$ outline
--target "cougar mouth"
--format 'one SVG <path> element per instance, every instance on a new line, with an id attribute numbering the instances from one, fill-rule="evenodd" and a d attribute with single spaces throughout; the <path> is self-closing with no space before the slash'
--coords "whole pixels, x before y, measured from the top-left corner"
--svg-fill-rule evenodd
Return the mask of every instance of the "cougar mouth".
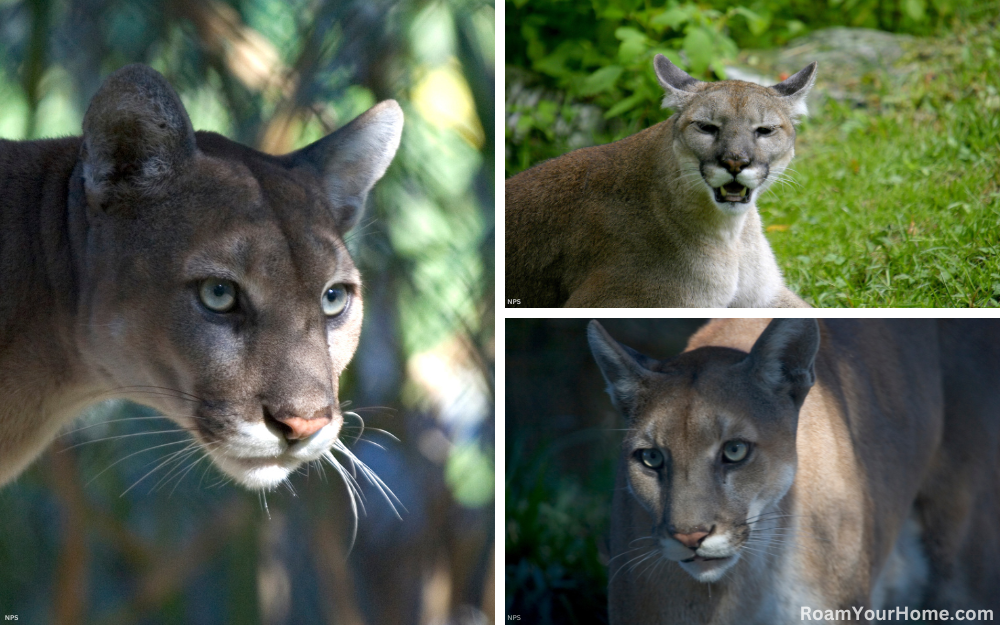
<path id="1" fill-rule="evenodd" d="M 736 181 L 733 181 L 715 189 L 714 187 L 715 198 L 717 202 L 731 202 L 746 203 L 750 202 L 753 190 Z"/>
<path id="2" fill-rule="evenodd" d="M 709 562 L 721 560 L 727 560 L 732 556 L 708 557 L 696 555 L 688 559 L 680 561 L 684 563 Z"/>

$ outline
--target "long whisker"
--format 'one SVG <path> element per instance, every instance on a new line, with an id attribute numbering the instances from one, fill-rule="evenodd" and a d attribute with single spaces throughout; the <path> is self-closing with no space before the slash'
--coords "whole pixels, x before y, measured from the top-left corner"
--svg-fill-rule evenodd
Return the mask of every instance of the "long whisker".
<path id="1" fill-rule="evenodd" d="M 169 419 L 169 417 L 160 415 L 158 416 L 134 417 L 115 418 L 104 420 L 93 423 L 71 430 L 64 432 L 60 435 L 64 437 L 96 427 L 103 426 L 113 423 L 131 421 L 154 420 L 158 420 Z"/>
<path id="2" fill-rule="evenodd" d="M 346 446 L 342 441 L 338 440 L 333 444 L 333 450 L 341 452 L 351 460 L 361 471 L 368 481 L 378 489 L 389 504 L 397 518 L 402 519 L 393 501 L 405 510 L 405 507 L 388 486 L 363 462 L 354 455 Z"/>
<path id="3" fill-rule="evenodd" d="M 115 435 L 81 442 L 64 448 L 60 453 L 82 446 L 105 441 L 114 440 L 139 436 L 144 436 L 170 433 L 171 434 L 183 433 L 186 431 L 182 429 L 173 429 L 169 430 L 164 430 L 148 432 L 143 432 Z"/>
<path id="4" fill-rule="evenodd" d="M 197 454 L 200 449 L 196 443 L 194 443 L 184 450 L 187 453 L 180 453 L 173 461 L 174 466 L 169 470 L 150 488 L 149 493 L 151 493 L 162 485 L 168 482 L 171 477 L 181 470 L 184 461 L 192 456 Z"/>
<path id="5" fill-rule="evenodd" d="M 175 458 L 190 448 L 185 448 L 168 455 L 165 460 L 162 461 L 135 482 L 118 496 L 122 497 L 152 474 L 175 459 Z M 196 445 L 196 443 L 192 441 L 191 445 Z"/>
<path id="6" fill-rule="evenodd" d="M 187 470 L 180 474 L 173 488 L 170 492 L 168 496 L 172 495 L 176 490 L 186 475 L 200 463 L 208 457 L 207 453 L 203 455 L 192 463 Z"/>
<path id="7" fill-rule="evenodd" d="M 192 442 L 186 439 L 162 444 L 151 447 L 145 448 L 127 455 L 117 460 L 91 478 L 84 486 L 88 486 L 95 480 L 113 467 L 127 459 L 139 454 L 154 450 L 159 448 Z"/>

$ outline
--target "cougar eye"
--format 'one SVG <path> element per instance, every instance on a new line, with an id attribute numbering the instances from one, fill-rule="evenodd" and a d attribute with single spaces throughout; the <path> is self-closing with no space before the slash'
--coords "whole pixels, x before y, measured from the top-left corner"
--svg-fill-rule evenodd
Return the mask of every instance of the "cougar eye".
<path id="1" fill-rule="evenodd" d="M 733 440 L 725 443 L 722 450 L 724 462 L 733 463 L 742 461 L 747 457 L 749 450 L 749 446 L 745 441 Z"/>
<path id="2" fill-rule="evenodd" d="M 324 314 L 329 317 L 334 317 L 342 313 L 348 305 L 350 299 L 350 295 L 346 286 L 340 282 L 327 286 L 321 298 L 321 304 Z"/>
<path id="3" fill-rule="evenodd" d="M 698 122 L 697 125 L 698 130 L 704 133 L 713 135 L 717 133 L 719 129 L 719 127 L 715 125 L 706 123 L 702 123 Z"/>
<path id="4" fill-rule="evenodd" d="M 769 136 L 774 132 L 774 128 L 770 127 L 757 127 L 756 132 L 757 136 Z"/>
<path id="5" fill-rule="evenodd" d="M 640 457 L 643 464 L 652 469 L 659 469 L 663 464 L 664 459 L 662 453 L 657 449 L 650 448 L 641 450 Z"/>
<path id="6" fill-rule="evenodd" d="M 202 281 L 199 288 L 199 296 L 201 301 L 205 307 L 214 312 L 221 313 L 229 312 L 235 307 L 236 303 L 237 288 L 235 283 L 229 280 L 218 278 L 209 278 Z"/>

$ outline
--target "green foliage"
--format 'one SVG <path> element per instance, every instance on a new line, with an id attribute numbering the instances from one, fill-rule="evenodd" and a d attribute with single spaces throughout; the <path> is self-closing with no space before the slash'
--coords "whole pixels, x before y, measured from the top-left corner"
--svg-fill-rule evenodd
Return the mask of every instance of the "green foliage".
<path id="1" fill-rule="evenodd" d="M 839 26 L 871 28 L 901 33 L 927 35 L 937 31 L 957 16 L 964 15 L 976 10 L 976 2 L 971 0 L 750 0 L 748 6 L 758 18 L 757 24 L 734 24 L 730 34 L 741 48 L 767 48 L 786 44 L 790 39 L 820 28 Z M 709 0 L 709 4 L 717 9 L 723 9 L 729 4 L 723 0 Z"/>
<path id="2" fill-rule="evenodd" d="M 541 90 L 528 99 L 507 97 L 507 148 L 506 171 L 508 177 L 539 162 L 578 147 L 602 143 L 626 136 L 665 118 L 659 104 L 663 94 L 652 70 L 652 58 L 659 52 L 697 78 L 725 79 L 725 64 L 734 59 L 739 48 L 772 48 L 820 28 L 835 26 L 867 27 L 914 34 L 930 34 L 960 16 L 975 16 L 986 10 L 972 0 L 750 0 L 735 6 L 724 0 L 662 3 L 636 0 L 593 0 L 589 3 L 570 0 L 513 0 L 506 3 L 506 56 L 508 89 L 516 83 Z M 605 122 L 589 126 L 589 136 L 563 142 L 552 131 L 558 126 L 572 128 L 580 122 L 582 106 L 594 106 Z"/>
<path id="3" fill-rule="evenodd" d="M 767 27 L 759 16 L 745 7 L 733 7 L 723 11 L 688 2 L 655 7 L 645 3 L 616 0 L 596 0 L 590 4 L 560 0 L 538 3 L 517 0 L 507 5 L 507 64 L 530 70 L 542 78 L 545 85 L 559 89 L 572 99 L 592 102 L 603 110 L 605 119 L 621 118 L 630 133 L 661 117 L 658 104 L 663 92 L 651 70 L 653 57 L 659 53 L 698 77 L 724 77 L 723 63 L 736 55 L 737 46 L 727 33 L 730 22 L 743 20 L 754 30 Z M 517 131 L 522 133 L 550 125 L 558 105 L 552 101 L 537 109 L 524 107 Z"/>
<path id="4" fill-rule="evenodd" d="M 1000 37 L 989 23 L 918 47 L 900 62 L 911 70 L 895 83 L 870 75 L 873 91 L 861 109 L 832 101 L 801 134 L 793 186 L 763 196 L 759 204 L 771 241 L 790 286 L 816 306 L 997 306 L 1000 297 L 1000 109 Z"/>
<path id="5" fill-rule="evenodd" d="M 599 554 L 598 545 L 607 529 L 610 487 L 584 490 L 574 479 L 546 476 L 544 460 L 548 452 L 541 451 L 530 468 L 518 463 L 519 454 L 515 452 L 509 459 L 505 502 L 506 614 L 519 614 L 524 621 L 543 623 L 606 623 L 607 569 Z M 604 471 L 607 477 L 613 481 L 613 471 Z"/>

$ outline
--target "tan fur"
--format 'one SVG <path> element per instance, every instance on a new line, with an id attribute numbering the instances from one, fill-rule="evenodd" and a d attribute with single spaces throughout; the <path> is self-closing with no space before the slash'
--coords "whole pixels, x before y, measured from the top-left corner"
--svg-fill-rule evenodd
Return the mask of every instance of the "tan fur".
<path id="1" fill-rule="evenodd" d="M 155 408 L 189 431 L 225 473 L 250 487 L 272 487 L 303 462 L 318 458 L 336 441 L 342 421 L 337 380 L 356 350 L 362 321 L 361 280 L 342 239 L 358 217 L 369 189 L 383 175 L 398 145 L 403 116 L 395 101 L 383 102 L 337 132 L 297 152 L 279 158 L 265 155 L 212 133 L 194 133 L 182 103 L 164 78 L 146 66 L 127 66 L 109 77 L 93 100 L 84 119 L 84 137 L 0 144 L 0 486 L 18 475 L 84 407 L 109 398 L 126 398 Z M 226 313 L 211 312 L 198 297 L 202 280 L 222 278 L 237 284 L 237 307 Z M 327 317 L 320 302 L 330 285 L 343 285 L 351 300 L 342 313 Z"/>
<path id="2" fill-rule="evenodd" d="M 1000 323 L 991 321 L 936 320 L 788 320 L 731 319 L 714 321 L 692 337 L 684 355 L 660 362 L 623 349 L 593 321 L 589 334 L 593 350 L 609 384 L 609 392 L 630 423 L 620 459 L 612 512 L 609 612 L 612 624 L 758 624 L 801 623 L 801 610 L 848 610 L 832 622 L 868 622 L 853 609 L 877 609 L 987 609 L 1000 616 L 1000 535 L 995 528 L 1000 515 L 1000 414 Z M 672 533 L 688 536 L 700 526 L 719 545 L 727 535 L 735 547 L 731 559 L 683 565 L 678 561 L 700 553 L 684 548 Z M 719 448 L 733 437 L 754 441 L 744 466 L 723 464 Z M 659 473 L 637 460 L 635 450 L 655 445 L 669 461 Z M 765 347 L 783 336 L 789 342 L 767 355 Z M 795 395 L 808 393 L 797 408 Z"/>
<path id="3" fill-rule="evenodd" d="M 741 81 L 698 82 L 658 55 L 656 72 L 667 93 L 666 104 L 678 111 L 672 118 L 615 143 L 577 150 L 516 175 L 505 182 L 505 219 L 506 297 L 531 307 L 764 307 L 807 306 L 787 289 L 763 231 L 755 201 L 780 176 L 794 155 L 795 121 L 804 110 L 804 100 L 814 80 L 815 63 L 779 85 L 765 87 Z M 731 182 L 752 190 L 745 201 L 718 201 L 714 191 Z"/>

